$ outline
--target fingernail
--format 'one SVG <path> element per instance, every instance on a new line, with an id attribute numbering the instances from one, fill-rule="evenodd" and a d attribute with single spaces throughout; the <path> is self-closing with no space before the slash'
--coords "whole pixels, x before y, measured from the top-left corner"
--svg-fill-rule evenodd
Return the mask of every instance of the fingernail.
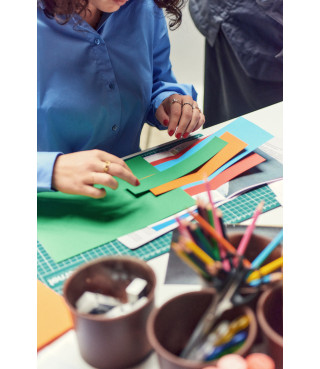
<path id="1" fill-rule="evenodd" d="M 188 131 L 187 133 L 186 131 L 183 135 L 183 138 L 187 138 L 189 135 Z"/>
<path id="2" fill-rule="evenodd" d="M 138 186 L 140 185 L 140 182 L 137 178 L 136 181 L 135 185 Z"/>
<path id="3" fill-rule="evenodd" d="M 169 121 L 167 119 L 163 121 L 163 123 L 166 127 L 167 126 L 169 125 Z"/>
<path id="4" fill-rule="evenodd" d="M 181 137 L 181 133 L 177 133 L 176 136 L 177 140 L 178 139 Z"/>
<path id="5" fill-rule="evenodd" d="M 171 130 L 168 132 L 169 136 L 171 136 L 175 133 L 173 132 L 175 131 Z"/>

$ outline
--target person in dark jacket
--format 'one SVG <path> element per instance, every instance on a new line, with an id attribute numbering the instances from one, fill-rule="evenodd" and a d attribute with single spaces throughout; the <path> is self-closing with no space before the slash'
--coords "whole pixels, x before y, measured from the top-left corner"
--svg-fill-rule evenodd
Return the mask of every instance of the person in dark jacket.
<path id="1" fill-rule="evenodd" d="M 206 37 L 205 52 L 204 112 L 206 119 L 205 128 L 276 103 L 283 100 L 283 5 L 282 0 L 189 0 L 189 8 L 191 16 L 197 28 Z"/>

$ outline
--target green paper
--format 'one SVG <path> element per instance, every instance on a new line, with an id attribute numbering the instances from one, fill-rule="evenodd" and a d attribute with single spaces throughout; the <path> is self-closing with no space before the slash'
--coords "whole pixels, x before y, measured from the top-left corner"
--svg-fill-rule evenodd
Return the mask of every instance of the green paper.
<path id="1" fill-rule="evenodd" d="M 138 195 L 151 189 L 173 180 L 181 177 L 191 172 L 202 165 L 210 159 L 222 149 L 227 143 L 227 142 L 217 137 L 213 137 L 208 143 L 199 150 L 185 160 L 161 172 L 160 171 L 143 179 L 139 178 L 141 184 L 137 188 L 129 184 L 128 183 L 127 187 L 133 194 Z"/>
<path id="2" fill-rule="evenodd" d="M 126 163 L 130 168 L 136 177 L 140 179 L 144 177 L 149 177 L 147 176 L 153 175 L 160 172 L 158 169 L 148 162 L 141 156 L 136 156 L 132 158 L 127 160 L 126 159 Z M 125 183 L 125 187 L 127 187 L 127 183 Z"/>
<path id="3" fill-rule="evenodd" d="M 193 206 L 195 202 L 190 196 L 180 189 L 172 191 L 157 197 L 150 192 L 146 193 L 138 198 L 125 189 L 127 182 L 118 179 L 119 185 L 117 191 L 106 188 L 107 194 L 104 199 L 94 199 L 83 196 L 70 195 L 59 192 L 38 193 L 38 239 L 56 263 L 113 240 L 123 235 L 145 227 L 189 207 Z M 152 165 L 144 160 L 133 158 L 126 162 L 133 171 L 142 175 L 150 173 Z"/>

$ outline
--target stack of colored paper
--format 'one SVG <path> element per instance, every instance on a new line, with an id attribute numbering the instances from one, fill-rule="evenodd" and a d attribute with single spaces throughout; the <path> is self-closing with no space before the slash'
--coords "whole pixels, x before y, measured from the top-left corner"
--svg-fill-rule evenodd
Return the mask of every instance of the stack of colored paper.
<path id="1" fill-rule="evenodd" d="M 126 182 L 119 180 L 119 186 L 116 191 L 106 188 L 107 196 L 103 199 L 93 199 L 82 196 L 69 195 L 56 192 L 38 194 L 38 238 L 52 258 L 58 262 L 113 240 L 123 235 L 145 227 L 149 225 L 194 205 L 196 201 L 191 197 L 205 190 L 203 181 L 204 177 L 208 178 L 211 189 L 215 189 L 224 183 L 253 167 L 265 161 L 265 157 L 253 151 L 261 145 L 268 141 L 273 136 L 269 133 L 243 118 L 239 118 L 212 135 L 195 141 L 178 153 L 149 164 L 141 155 L 126 161 L 129 166 L 140 181 L 141 185 L 137 187 L 132 186 Z"/>

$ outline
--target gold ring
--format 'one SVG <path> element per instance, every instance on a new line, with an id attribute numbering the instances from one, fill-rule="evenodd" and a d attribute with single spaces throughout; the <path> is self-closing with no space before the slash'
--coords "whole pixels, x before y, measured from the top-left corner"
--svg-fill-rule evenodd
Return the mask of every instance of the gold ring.
<path id="1" fill-rule="evenodd" d="M 171 105 L 175 103 L 180 103 L 178 104 L 182 105 L 181 101 L 178 101 L 180 100 L 173 98 L 175 99 L 172 99 L 170 103 Z"/>
<path id="2" fill-rule="evenodd" d="M 182 106 L 186 105 L 190 105 L 193 110 L 193 105 L 191 103 L 187 102 L 186 102 L 182 104 Z"/>
<path id="3" fill-rule="evenodd" d="M 201 112 L 201 111 L 199 107 L 194 105 L 193 104 L 193 109 L 195 109 L 199 110 L 200 114 Z"/>
<path id="4" fill-rule="evenodd" d="M 109 169 L 109 167 L 111 163 L 110 161 L 105 161 L 105 165 L 104 170 L 105 173 L 108 173 Z"/>

